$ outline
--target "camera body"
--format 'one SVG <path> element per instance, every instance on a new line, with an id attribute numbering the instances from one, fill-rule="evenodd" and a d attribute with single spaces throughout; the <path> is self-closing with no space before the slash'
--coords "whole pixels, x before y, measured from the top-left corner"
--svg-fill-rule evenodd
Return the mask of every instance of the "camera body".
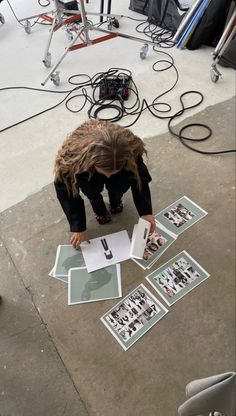
<path id="1" fill-rule="evenodd" d="M 99 86 L 99 99 L 121 99 L 126 100 L 128 99 L 131 92 L 131 87 L 132 77 L 129 75 L 124 74 L 120 74 L 116 76 L 106 76 L 100 81 Z"/>

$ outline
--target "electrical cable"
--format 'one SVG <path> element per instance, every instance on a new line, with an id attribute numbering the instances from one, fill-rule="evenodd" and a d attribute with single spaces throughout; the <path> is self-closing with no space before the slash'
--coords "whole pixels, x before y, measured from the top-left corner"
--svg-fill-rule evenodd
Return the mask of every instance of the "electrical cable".
<path id="1" fill-rule="evenodd" d="M 18 125 L 23 123 L 24 122 L 34 118 L 51 110 L 57 107 L 65 101 L 69 96 L 76 88 L 68 91 L 62 91 L 46 90 L 35 88 L 26 87 L 22 87 L 18 86 L 20 87 L 10 87 L 0 88 L 0 91 L 16 89 L 23 89 L 28 90 L 45 92 L 63 94 L 67 94 L 61 101 L 54 105 L 47 108 L 46 109 L 32 115 L 15 123 L 0 130 L 0 133 L 5 131 Z"/>
<path id="2" fill-rule="evenodd" d="M 203 100 L 203 94 L 197 91 L 188 91 L 180 95 L 181 109 L 172 115 L 168 115 L 172 109 L 170 104 L 165 102 L 160 102 L 160 98 L 172 91 L 179 79 L 179 74 L 171 55 L 164 51 L 156 48 L 164 47 L 160 45 L 165 42 L 168 47 L 172 47 L 169 35 L 166 31 L 153 30 L 150 24 L 146 25 L 142 32 L 155 40 L 154 51 L 162 55 L 162 59 L 157 60 L 152 66 L 153 71 L 160 72 L 172 69 L 175 74 L 175 79 L 170 88 L 164 91 L 155 98 L 150 105 L 146 99 L 140 99 L 137 86 L 133 80 L 131 71 L 123 68 L 111 68 L 105 72 L 100 72 L 91 77 L 86 74 L 76 74 L 69 77 L 68 82 L 73 86 L 70 90 L 62 91 L 48 90 L 26 87 L 11 87 L 1 88 L 0 91 L 12 89 L 22 89 L 61 94 L 66 94 L 66 96 L 56 104 L 48 108 L 22 120 L 10 126 L 1 129 L 0 133 L 57 107 L 64 102 L 67 109 L 73 113 L 77 113 L 83 110 L 86 104 L 90 104 L 88 111 L 89 118 L 100 118 L 112 122 L 116 122 L 123 118 L 133 116 L 134 120 L 123 127 L 130 127 L 136 123 L 144 111 L 148 110 L 156 118 L 168 120 L 168 129 L 173 136 L 179 139 L 181 143 L 189 149 L 198 153 L 209 155 L 229 153 L 236 152 L 232 149 L 210 152 L 196 149 L 188 144 L 189 141 L 196 142 L 204 141 L 211 137 L 212 131 L 208 125 L 197 123 L 186 125 L 177 132 L 173 130 L 172 123 L 176 118 L 181 116 L 184 112 L 201 104 Z M 129 93 L 133 94 L 134 103 L 130 105 L 124 102 L 122 95 L 122 89 L 124 85 L 120 85 L 116 95 L 111 100 L 110 94 L 97 98 L 101 85 L 105 85 L 106 80 L 113 77 L 121 80 L 127 77 L 131 80 L 128 87 Z M 194 139 L 184 134 L 189 127 L 200 127 L 208 131 L 204 137 Z M 185 107 L 183 99 L 192 94 L 198 95 L 198 101 L 194 104 Z M 115 110 L 116 114 L 112 117 L 106 118 L 101 117 L 101 112 L 108 109 Z M 82 103 L 75 110 L 73 107 L 75 100 L 81 99 L 83 97 Z M 85 77 L 85 82 L 79 79 Z M 87 88 L 91 90 L 90 95 Z M 142 22 L 139 26 L 147 22 Z"/>
<path id="3" fill-rule="evenodd" d="M 44 5 L 41 0 L 38 0 L 38 4 L 42 7 L 46 7 L 50 5 L 51 3 L 51 1 L 50 0 L 46 0 L 46 2 Z"/>
<path id="4" fill-rule="evenodd" d="M 13 9 L 9 1 L 10 0 L 7 0 L 7 2 L 15 18 L 20 25 L 24 27 L 24 24 L 20 22 Z M 40 17 L 39 17 L 29 26 L 32 27 L 37 23 L 38 23 L 38 21 Z"/>

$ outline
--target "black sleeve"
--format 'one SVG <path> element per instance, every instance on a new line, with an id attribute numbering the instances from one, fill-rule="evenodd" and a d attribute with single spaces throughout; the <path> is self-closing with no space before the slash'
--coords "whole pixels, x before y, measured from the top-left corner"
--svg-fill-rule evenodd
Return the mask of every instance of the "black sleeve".
<path id="1" fill-rule="evenodd" d="M 76 198 L 71 195 L 69 195 L 65 185 L 61 182 L 53 182 L 56 190 L 57 197 L 66 216 L 69 223 L 71 232 L 81 232 L 86 230 L 86 216 L 84 202 L 81 196 L 79 194 Z"/>
<path id="2" fill-rule="evenodd" d="M 138 189 L 136 181 L 132 183 L 131 187 L 134 203 L 139 214 L 139 216 L 147 215 L 151 215 L 152 213 L 152 208 L 151 195 L 149 187 L 149 183 L 152 179 L 146 166 L 144 162 L 143 161 L 142 157 L 139 157 L 138 162 L 137 160 L 138 169 L 141 181 L 141 190 Z"/>

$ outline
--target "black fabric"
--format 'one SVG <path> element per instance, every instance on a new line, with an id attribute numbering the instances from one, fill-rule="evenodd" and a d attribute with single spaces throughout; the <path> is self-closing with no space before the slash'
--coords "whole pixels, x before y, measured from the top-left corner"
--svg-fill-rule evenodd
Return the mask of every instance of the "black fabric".
<path id="1" fill-rule="evenodd" d="M 97 215 L 104 215 L 106 212 L 106 208 L 101 193 L 105 186 L 108 191 L 112 206 L 119 202 L 125 192 L 130 188 L 131 188 L 134 203 L 140 216 L 152 214 L 151 193 L 150 195 L 149 183 L 152 179 L 142 158 L 140 157 L 137 163 L 142 186 L 140 191 L 138 190 L 136 181 L 132 173 L 123 169 L 109 178 L 95 171 L 95 172 L 89 182 L 88 177 L 88 173 L 84 173 L 77 175 L 77 184 L 78 190 L 84 194 L 89 199 L 93 209 Z M 70 225 L 70 232 L 81 232 L 86 230 L 86 217 L 84 201 L 80 194 L 76 199 L 70 194 L 69 196 L 65 185 L 59 181 L 54 183 L 58 199 L 67 218 Z"/>
<path id="2" fill-rule="evenodd" d="M 216 46 L 223 32 L 225 24 L 228 14 L 231 3 L 231 0 L 211 0 L 208 6 L 201 19 L 197 25 L 192 36 L 186 46 L 188 49 L 193 50 L 197 49 L 203 45 Z"/>
<path id="3" fill-rule="evenodd" d="M 138 13 L 140 13 L 144 15 L 148 15 L 149 8 L 150 2 L 152 0 L 130 0 L 130 2 L 129 9 Z"/>
<path id="4" fill-rule="evenodd" d="M 174 33 L 176 32 L 185 14 L 188 9 L 182 8 L 178 0 L 153 0 L 152 7 L 149 8 L 148 21 L 164 29 L 166 29 Z"/>
<path id="5" fill-rule="evenodd" d="M 229 44 L 222 55 L 219 59 L 219 64 L 222 66 L 227 67 L 231 67 L 235 69 L 236 69 L 236 35 L 234 35 Z"/>

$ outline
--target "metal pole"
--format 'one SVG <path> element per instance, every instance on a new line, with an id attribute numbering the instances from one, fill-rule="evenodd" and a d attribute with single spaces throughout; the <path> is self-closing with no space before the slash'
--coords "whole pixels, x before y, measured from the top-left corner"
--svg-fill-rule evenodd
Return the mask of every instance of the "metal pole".
<path id="1" fill-rule="evenodd" d="M 84 32 L 87 44 L 90 44 L 90 39 L 88 33 L 89 27 L 90 25 L 88 23 L 86 13 L 85 11 L 84 0 L 80 0 L 80 7 L 81 13 L 82 23 L 84 27 Z"/>

